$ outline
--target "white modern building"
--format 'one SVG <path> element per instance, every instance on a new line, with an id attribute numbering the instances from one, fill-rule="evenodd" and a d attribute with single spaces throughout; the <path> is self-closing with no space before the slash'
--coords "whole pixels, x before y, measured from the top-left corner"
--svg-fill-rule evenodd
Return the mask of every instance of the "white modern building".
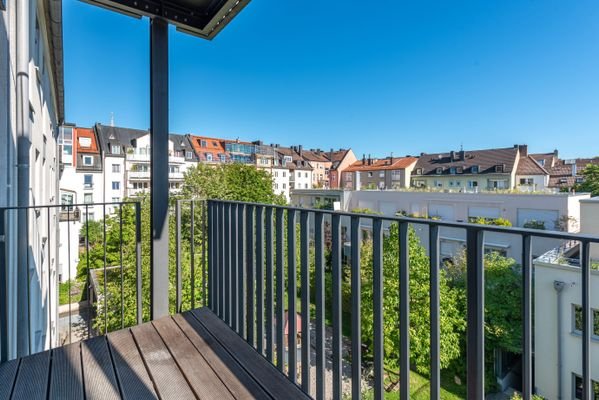
<path id="1" fill-rule="evenodd" d="M 340 210 L 368 209 L 389 216 L 394 216 L 398 213 L 420 217 L 434 217 L 449 221 L 468 222 L 477 218 L 494 219 L 501 218 L 509 220 L 514 227 L 527 227 L 534 226 L 549 230 L 561 230 L 569 232 L 577 232 L 580 227 L 580 208 L 581 200 L 590 199 L 590 194 L 579 194 L 575 195 L 566 193 L 548 194 L 529 194 L 521 193 L 501 194 L 488 192 L 474 193 L 447 193 L 435 191 L 376 191 L 293 190 L 291 194 L 291 204 L 310 208 L 330 197 L 339 197 Z M 521 257 L 521 240 L 512 235 L 488 232 L 485 237 L 485 245 L 487 249 L 495 251 L 519 261 Z M 459 253 L 465 246 L 466 235 L 464 230 L 453 228 L 441 228 L 441 255 L 445 258 L 450 258 Z M 535 239 L 533 243 L 533 255 L 538 256 L 559 245 L 558 241 L 547 239 Z M 415 226 L 424 245 L 428 247 L 428 231 L 426 226 Z M 363 228 L 371 229 L 365 220 Z"/>
<path id="2" fill-rule="evenodd" d="M 567 244 L 552 250 L 535 260 L 534 285 L 534 335 L 535 349 L 555 349 L 555 351 L 535 351 L 535 387 L 538 394 L 549 399 L 581 399 L 582 351 L 582 324 L 581 303 L 582 283 L 578 255 L 578 247 Z M 592 325 L 590 357 L 592 361 L 591 378 L 594 382 L 594 394 L 599 395 L 599 370 L 596 366 L 599 359 L 599 290 L 599 270 L 594 267 L 591 271 L 590 289 L 592 316 Z M 599 236 L 599 198 L 581 200 L 581 232 Z M 591 245 L 591 260 L 594 265 L 599 265 L 599 245 Z"/>
<path id="3" fill-rule="evenodd" d="M 58 127 L 64 120 L 64 93 L 62 59 L 62 17 L 61 2 L 45 0 L 30 1 L 14 0 L 1 0 L 0 5 L 0 207 L 47 205 L 58 205 L 58 162 L 57 145 Z M 9 358 L 31 351 L 39 351 L 56 342 L 56 292 L 54 283 L 57 279 L 58 251 L 58 209 L 40 209 L 39 211 L 19 212 L 8 211 L 3 214 L 7 231 L 2 233 L 6 239 L 2 243 L 5 256 L 5 276 L 0 276 L 0 281 L 6 284 L 8 302 L 0 307 L 6 307 L 7 320 L 4 326 L 8 331 L 9 344 L 8 348 Z M 28 308 L 27 291 L 31 296 Z"/>

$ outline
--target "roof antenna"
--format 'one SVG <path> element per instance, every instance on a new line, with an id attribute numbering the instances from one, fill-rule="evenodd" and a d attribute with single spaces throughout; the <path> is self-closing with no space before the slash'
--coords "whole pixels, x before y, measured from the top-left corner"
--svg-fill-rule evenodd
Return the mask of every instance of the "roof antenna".
<path id="1" fill-rule="evenodd" d="M 463 141 L 460 145 L 460 151 L 463 151 Z"/>
<path id="2" fill-rule="evenodd" d="M 114 114 L 112 111 L 111 113 L 110 126 L 112 127 L 116 126 L 114 124 Z"/>

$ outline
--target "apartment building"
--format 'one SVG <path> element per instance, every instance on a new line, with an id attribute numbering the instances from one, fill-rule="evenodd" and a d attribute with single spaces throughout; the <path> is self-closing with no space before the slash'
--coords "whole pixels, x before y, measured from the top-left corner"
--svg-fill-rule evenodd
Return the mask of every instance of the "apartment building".
<path id="1" fill-rule="evenodd" d="M 293 146 L 290 148 L 279 147 L 276 149 L 281 158 L 281 167 L 288 169 L 289 181 L 289 190 L 298 189 L 311 189 L 313 181 L 313 169 L 309 162 L 303 158 L 303 151 L 302 146 Z"/>
<path id="2" fill-rule="evenodd" d="M 202 136 L 190 135 L 188 137 L 191 143 L 197 159 L 199 163 L 214 164 L 219 164 L 228 162 L 230 159 L 227 155 L 225 149 L 225 141 L 221 139 Z"/>
<path id="3" fill-rule="evenodd" d="M 64 100 L 61 2 L 42 0 L 1 0 L 0 5 L 0 186 L 0 207 L 55 205 L 59 204 L 58 178 L 59 174 L 58 128 L 64 119 Z M 19 212 L 9 211 L 2 213 L 1 235 L 6 239 L 0 243 L 4 266 L 0 271 L 0 282 L 6 284 L 5 320 L 0 323 L 8 337 L 8 358 L 29 350 L 35 352 L 56 343 L 57 315 L 55 307 L 57 296 L 54 283 L 57 278 L 59 244 L 58 209 L 38 209 Z M 35 299 L 28 304 L 27 298 Z"/>
<path id="4" fill-rule="evenodd" d="M 421 154 L 415 167 L 412 178 L 412 186 L 419 188 L 434 188 L 442 190 L 474 191 L 503 190 L 542 191 L 546 189 L 549 181 L 549 173 L 532 157 L 528 153 L 528 147 L 524 145 L 514 145 L 513 147 L 467 151 L 463 150 L 446 153 Z"/>
<path id="5" fill-rule="evenodd" d="M 312 187 L 317 188 L 330 188 L 329 173 L 332 165 L 332 161 L 328 157 L 326 153 L 319 149 L 302 150 L 300 151 L 302 152 L 301 156 L 309 163 L 312 168 Z M 302 148 L 302 145 L 297 147 Z"/>
<path id="6" fill-rule="evenodd" d="M 534 260 L 535 269 L 534 314 L 535 335 L 534 339 L 536 348 L 546 348 L 558 349 L 554 352 L 535 352 L 535 384 L 538 394 L 549 399 L 582 399 L 581 379 L 582 319 L 582 283 L 578 244 L 563 245 L 550 251 Z M 581 200 L 581 215 L 580 232 L 595 235 L 599 234 L 599 198 Z M 591 343 L 590 356 L 593 361 L 599 358 L 599 291 L 590 290 L 590 302 L 592 321 Z M 594 367 L 590 373 L 594 384 L 593 394 L 599 393 L 599 371 Z M 599 271 L 593 267 L 591 271 L 590 288 L 599 287 Z M 599 263 L 599 246 L 594 243 L 591 247 L 591 260 L 594 264 Z"/>
<path id="7" fill-rule="evenodd" d="M 582 158 L 562 160 L 558 155 L 558 149 L 551 153 L 532 154 L 531 156 L 548 171 L 550 176 L 548 183 L 549 188 L 559 191 L 571 191 L 578 184 L 583 183 L 584 179 L 583 172 L 588 165 L 599 165 L 599 157 L 591 158 Z"/>
<path id="8" fill-rule="evenodd" d="M 356 156 L 351 149 L 342 149 L 336 150 L 331 149 L 329 153 L 328 157 L 331 161 L 331 166 L 329 172 L 329 187 L 332 189 L 337 189 L 341 187 L 341 178 L 342 174 L 350 165 L 354 164 L 357 160 Z"/>
<path id="9" fill-rule="evenodd" d="M 354 163 L 344 170 L 342 174 L 342 184 L 344 189 L 354 190 L 375 189 L 383 190 L 392 189 L 397 189 L 409 187 L 410 181 L 410 177 L 418 159 L 414 157 L 389 157 L 382 159 L 374 159 L 370 157 L 363 156 L 362 160 Z"/>
<path id="10" fill-rule="evenodd" d="M 250 164 L 254 164 L 255 158 L 255 146 L 253 143 L 240 141 L 239 138 L 235 140 L 225 140 L 225 150 L 230 161 L 235 163 Z"/>

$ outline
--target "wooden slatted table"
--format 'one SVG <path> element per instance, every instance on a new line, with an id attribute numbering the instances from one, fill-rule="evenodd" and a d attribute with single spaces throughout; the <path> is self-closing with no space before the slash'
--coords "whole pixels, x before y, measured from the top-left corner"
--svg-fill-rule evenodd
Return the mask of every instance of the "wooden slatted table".
<path id="1" fill-rule="evenodd" d="M 171 316 L 130 328 L 5 363 L 0 365 L 0 399 L 19 399 L 32 400 L 40 398 L 61 399 L 215 399 L 310 399 L 303 392 L 208 309 L 202 308 L 193 311 Z"/>

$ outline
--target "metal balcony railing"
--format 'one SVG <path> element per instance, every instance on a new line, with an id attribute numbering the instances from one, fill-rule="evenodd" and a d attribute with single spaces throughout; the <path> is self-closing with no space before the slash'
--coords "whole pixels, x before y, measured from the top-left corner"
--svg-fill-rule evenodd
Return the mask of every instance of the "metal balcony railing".
<path id="1" fill-rule="evenodd" d="M 484 241 L 486 232 L 508 233 L 522 238 L 522 378 L 523 398 L 530 399 L 533 392 L 532 292 L 533 288 L 532 238 L 547 238 L 579 241 L 581 245 L 582 303 L 583 314 L 582 365 L 585 399 L 591 399 L 590 356 L 591 333 L 590 284 L 590 243 L 599 243 L 599 238 L 553 231 L 545 231 L 399 217 L 393 217 L 224 201 L 208 201 L 208 303 L 214 312 L 294 382 L 300 382 L 305 393 L 310 393 L 311 365 L 316 364 L 316 399 L 325 398 L 325 274 L 331 274 L 332 288 L 332 391 L 334 400 L 342 398 L 342 282 L 343 244 L 350 243 L 351 305 L 351 398 L 361 398 L 363 381 L 361 325 L 362 290 L 360 250 L 362 241 L 362 225 L 368 221 L 372 227 L 373 263 L 373 306 L 374 318 L 373 347 L 374 399 L 384 398 L 383 266 L 383 241 L 386 225 L 399 224 L 399 258 L 396 263 L 400 284 L 399 290 L 398 333 L 400 340 L 400 399 L 410 399 L 410 262 L 408 228 L 410 224 L 427 225 L 429 230 L 430 280 L 430 399 L 440 399 L 440 365 L 440 229 L 444 227 L 464 229 L 467 234 L 467 328 L 466 339 L 467 399 L 482 399 L 485 395 Z M 315 319 L 315 359 L 312 360 L 310 330 L 313 315 Z M 284 324 L 286 306 L 288 315 L 295 315 L 298 300 L 300 304 L 301 323 L 291 316 Z M 324 258 L 325 241 L 330 241 L 331 259 L 329 264 Z M 295 351 L 286 352 L 286 348 L 295 349 L 301 337 L 301 354 L 298 361 Z M 348 221 L 348 238 L 342 238 L 342 220 Z M 310 258 L 313 250 L 315 277 L 310 276 Z M 324 225 L 330 226 L 330 239 L 325 237 Z M 301 289 L 298 293 L 298 271 Z"/>
<path id="2" fill-rule="evenodd" d="M 409 225 L 426 226 L 429 232 L 428 250 L 430 262 L 428 299 L 430 303 L 430 399 L 439 399 L 441 394 L 440 345 L 440 230 L 445 227 L 464 229 L 467 234 L 466 298 L 467 318 L 466 346 L 467 398 L 484 399 L 485 365 L 485 292 L 484 245 L 486 232 L 504 233 L 520 236 L 522 243 L 522 378 L 523 398 L 530 399 L 533 392 L 532 296 L 533 292 L 532 238 L 549 238 L 580 243 L 582 327 L 582 366 L 583 398 L 591 400 L 591 369 L 590 244 L 599 242 L 599 238 L 561 232 L 499 227 L 414 218 L 384 216 L 229 201 L 178 200 L 172 203 L 171 237 L 174 244 L 172 265 L 166 265 L 171 274 L 170 287 L 153 287 L 147 252 L 141 252 L 149 238 L 140 202 L 75 204 L 82 212 L 80 244 L 71 243 L 62 236 L 73 222 L 69 216 L 58 232 L 52 230 L 54 214 L 60 213 L 61 205 L 0 208 L 0 282 L 6 282 L 9 269 L 15 266 L 7 262 L 7 240 L 14 230 L 10 228 L 15 213 L 27 212 L 31 221 L 48 221 L 41 225 L 47 244 L 57 239 L 87 262 L 86 299 L 90 304 L 85 336 L 89 337 L 148 321 L 154 298 L 170 298 L 170 312 L 174 313 L 207 305 L 228 325 L 307 393 L 320 400 L 330 391 L 334 400 L 343 398 L 343 365 L 351 369 L 351 397 L 360 399 L 364 377 L 361 309 L 366 301 L 372 301 L 373 327 L 371 349 L 374 399 L 383 399 L 385 391 L 383 308 L 383 264 L 383 242 L 390 224 L 397 224 L 399 233 L 399 259 L 395 260 L 399 279 L 397 321 L 400 346 L 399 359 L 400 399 L 410 398 L 410 266 Z M 373 227 L 368 234 L 372 249 L 372 299 L 362 299 L 361 250 L 365 225 Z M 9 342 L 7 284 L 0 286 L 0 360 L 6 360 Z M 351 363 L 343 357 L 343 320 L 351 322 Z M 103 207 L 106 217 L 96 227 L 87 220 L 91 207 Z M 49 290 L 45 302 L 48 321 L 52 321 L 55 298 Z M 326 355 L 327 329 L 332 331 L 330 364 Z M 89 241 L 92 227 L 100 238 L 94 247 Z M 24 302 L 40 301 L 40 297 L 25 293 Z M 349 296 L 349 313 L 344 314 L 344 293 Z M 47 274 L 48 288 L 56 284 L 52 274 Z M 349 275 L 349 288 L 342 287 L 345 273 Z M 48 248 L 48 261 L 56 250 Z M 50 347 L 58 343 L 50 337 Z M 41 261 L 40 267 L 46 268 L 47 261 Z M 349 269 L 343 266 L 349 258 Z"/>

